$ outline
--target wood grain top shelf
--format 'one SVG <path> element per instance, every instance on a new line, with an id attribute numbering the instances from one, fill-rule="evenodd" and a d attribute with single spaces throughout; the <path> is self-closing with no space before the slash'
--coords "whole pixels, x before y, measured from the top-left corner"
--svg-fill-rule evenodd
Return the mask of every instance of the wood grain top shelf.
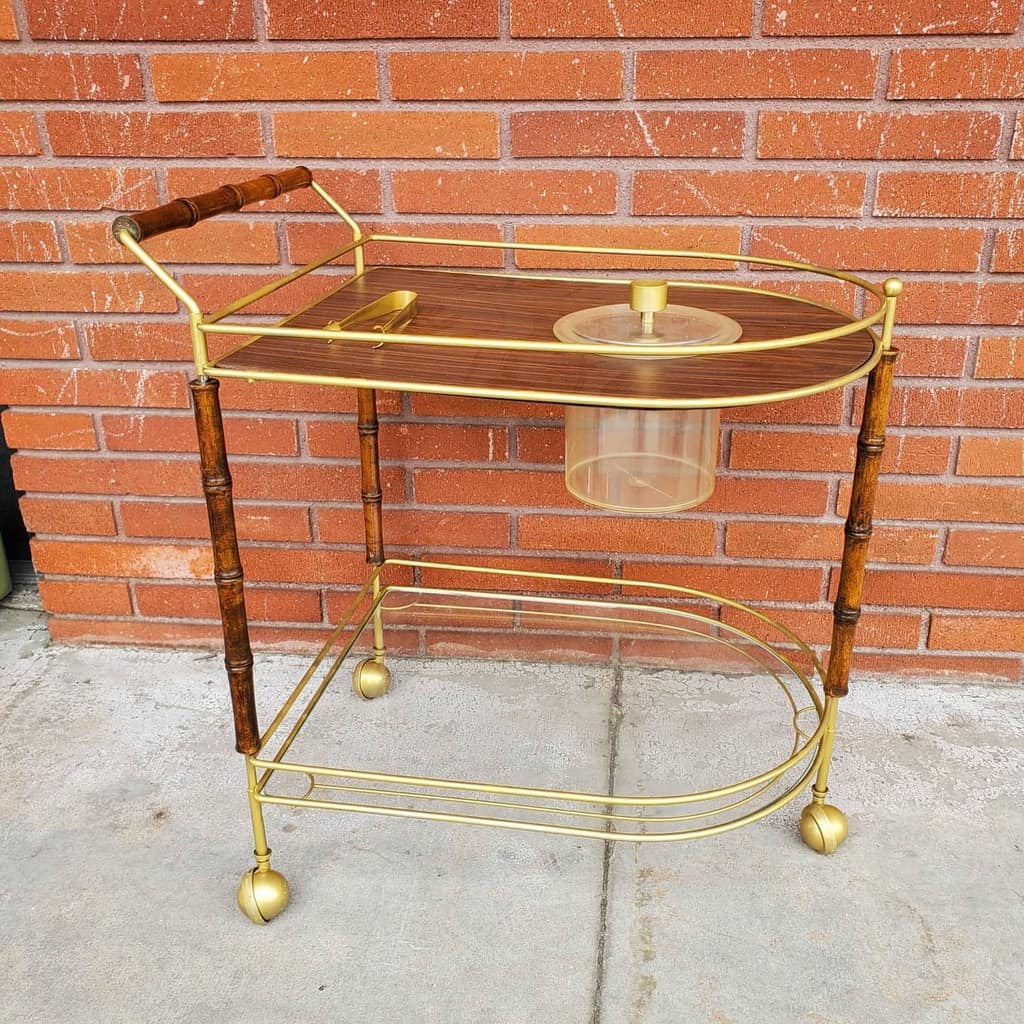
<path id="1" fill-rule="evenodd" d="M 597 396 L 603 405 L 641 408 L 743 405 L 782 399 L 801 389 L 823 390 L 869 372 L 877 346 L 870 332 L 862 330 L 837 339 L 776 351 L 670 359 L 633 359 L 576 353 L 468 349 L 386 343 L 377 349 L 367 342 L 261 336 L 214 363 L 209 372 L 214 376 L 278 377 L 360 387 L 583 404 Z M 628 285 L 397 267 L 377 267 L 368 270 L 285 322 L 290 327 L 322 328 L 388 292 L 405 288 L 418 293 L 418 312 L 409 331 L 421 335 L 552 341 L 552 325 L 564 314 L 587 307 L 628 301 Z M 742 342 L 796 336 L 850 324 L 853 318 L 778 295 L 671 287 L 669 302 L 712 310 L 736 319 L 743 328 Z"/>

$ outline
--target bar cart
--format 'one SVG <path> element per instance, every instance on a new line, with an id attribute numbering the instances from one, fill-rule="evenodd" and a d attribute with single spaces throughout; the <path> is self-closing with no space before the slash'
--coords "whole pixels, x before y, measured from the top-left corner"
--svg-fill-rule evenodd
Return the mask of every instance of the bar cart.
<path id="1" fill-rule="evenodd" d="M 284 876 L 270 866 L 263 806 L 284 805 L 547 832 L 607 841 L 662 842 L 714 835 L 754 822 L 793 800 L 811 784 L 811 800 L 801 815 L 800 836 L 815 851 L 831 854 L 847 836 L 847 818 L 826 799 L 838 704 L 847 687 L 896 350 L 890 347 L 900 282 L 891 278 L 880 286 L 846 273 L 779 259 L 701 252 L 491 242 L 367 234 L 302 166 L 120 218 L 113 223 L 114 236 L 176 296 L 188 312 L 195 362 L 193 397 L 238 750 L 245 758 L 256 860 L 239 885 L 239 906 L 252 921 L 264 924 L 283 910 L 290 896 Z M 680 584 L 526 571 L 490 565 L 384 557 L 376 398 L 377 389 L 563 404 L 569 409 L 632 410 L 655 416 L 781 401 L 845 386 L 868 375 L 827 670 L 800 637 L 758 609 Z M 653 795 L 579 791 L 335 766 L 293 756 L 294 743 L 343 665 L 358 696 L 373 700 L 390 688 L 389 628 L 414 628 L 455 615 L 468 615 L 484 630 L 508 630 L 511 638 L 557 621 L 578 631 L 611 630 L 618 636 L 691 638 L 776 680 L 786 695 L 794 736 L 783 760 L 729 784 L 701 791 Z M 286 701 L 262 732 L 257 720 L 251 651 L 218 389 L 223 378 L 330 385 L 355 388 L 368 578 Z M 313 189 L 353 233 L 344 245 L 211 314 L 203 314 L 194 298 L 142 246 L 146 238 L 306 186 Z M 866 310 L 857 317 L 813 300 L 746 283 L 693 280 L 630 282 L 369 265 L 375 247 L 406 244 L 562 251 L 608 257 L 645 257 L 729 268 L 745 265 L 797 271 L 838 282 L 864 297 Z M 236 318 L 262 297 L 349 253 L 354 273 L 313 304 L 274 326 Z M 685 310 L 737 326 L 725 341 L 654 344 L 652 328 L 669 297 L 686 301 Z M 636 337 L 594 340 L 558 331 L 557 325 L 587 309 L 633 310 L 642 329 Z M 244 339 L 225 355 L 211 360 L 207 341 L 212 335 Z"/>

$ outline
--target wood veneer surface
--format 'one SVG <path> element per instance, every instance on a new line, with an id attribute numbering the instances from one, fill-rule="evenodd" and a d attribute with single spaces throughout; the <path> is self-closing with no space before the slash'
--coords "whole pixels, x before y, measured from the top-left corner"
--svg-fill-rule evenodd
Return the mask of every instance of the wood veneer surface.
<path id="1" fill-rule="evenodd" d="M 479 389 L 499 389 L 505 397 L 534 398 L 545 395 L 596 395 L 607 405 L 669 401 L 684 406 L 693 399 L 710 398 L 727 405 L 740 396 L 758 396 L 819 384 L 856 371 L 871 358 L 874 343 L 866 330 L 847 337 L 786 350 L 761 353 L 653 360 L 566 353 L 503 351 L 386 344 L 377 349 L 367 342 L 342 342 L 262 336 L 216 363 L 218 367 L 258 374 L 269 372 L 344 378 L 372 387 L 402 386 L 406 390 L 478 393 Z M 628 287 L 577 280 L 552 280 L 381 266 L 348 283 L 288 320 L 289 326 L 320 328 L 392 290 L 410 289 L 418 293 L 418 313 L 408 330 L 417 334 L 551 341 L 553 324 L 563 315 L 587 307 L 628 301 Z M 669 290 L 671 303 L 700 307 L 730 316 L 742 325 L 744 341 L 794 336 L 850 323 L 849 317 L 780 297 L 677 287 Z"/>

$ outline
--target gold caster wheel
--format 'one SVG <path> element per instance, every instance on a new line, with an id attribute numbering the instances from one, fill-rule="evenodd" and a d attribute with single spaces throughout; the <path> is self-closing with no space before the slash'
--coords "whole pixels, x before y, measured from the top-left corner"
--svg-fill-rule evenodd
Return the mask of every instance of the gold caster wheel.
<path id="1" fill-rule="evenodd" d="M 845 814 L 833 805 L 821 803 L 812 803 L 803 809 L 800 821 L 800 832 L 803 842 L 816 852 L 823 854 L 831 854 L 841 845 L 848 835 L 848 820 Z"/>
<path id="2" fill-rule="evenodd" d="M 272 869 L 256 867 L 246 872 L 242 877 L 238 890 L 237 897 L 239 907 L 249 920 L 256 924 L 264 925 L 280 914 L 287 906 L 290 896 L 288 882 L 282 874 Z"/>
<path id="3" fill-rule="evenodd" d="M 371 658 L 360 661 L 356 666 L 353 672 L 353 689 L 356 694 L 366 700 L 374 699 L 387 693 L 391 684 L 391 674 L 387 666 Z"/>

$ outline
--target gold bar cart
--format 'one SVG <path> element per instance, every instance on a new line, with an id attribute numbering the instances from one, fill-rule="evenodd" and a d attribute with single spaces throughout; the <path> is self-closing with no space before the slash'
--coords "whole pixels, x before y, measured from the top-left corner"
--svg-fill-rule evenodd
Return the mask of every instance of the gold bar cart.
<path id="1" fill-rule="evenodd" d="M 755 821 L 788 803 L 811 784 L 811 801 L 801 814 L 800 835 L 817 852 L 832 853 L 847 836 L 846 817 L 826 799 L 838 704 L 847 687 L 896 351 L 891 347 L 899 280 L 878 285 L 851 274 L 781 259 L 703 252 L 510 243 L 366 233 L 302 167 L 115 219 L 114 235 L 188 310 L 195 364 L 193 395 L 238 749 L 245 757 L 257 865 L 243 875 L 238 902 L 251 921 L 264 924 L 283 910 L 290 896 L 284 876 L 271 868 L 264 822 L 264 805 L 304 807 L 548 832 L 608 841 L 661 842 L 712 836 Z M 827 670 L 799 636 L 758 609 L 683 585 L 384 556 L 376 394 L 380 389 L 505 400 L 641 409 L 714 409 L 787 400 L 845 386 L 868 376 Z M 332 766 L 293 756 L 295 742 L 342 666 L 351 667 L 354 690 L 367 700 L 383 695 L 390 686 L 388 631 L 413 630 L 463 615 L 480 631 L 508 630 L 512 638 L 559 625 L 569 636 L 609 629 L 618 637 L 691 639 L 776 680 L 786 697 L 795 737 L 782 761 L 735 782 L 703 791 L 653 795 L 586 792 Z M 361 486 L 369 576 L 346 613 L 268 726 L 260 732 L 253 686 L 253 667 L 218 388 L 226 378 L 350 387 L 357 390 Z M 659 258 L 671 261 L 804 272 L 810 279 L 839 281 L 867 307 L 858 317 L 816 301 L 743 281 L 671 280 L 668 288 L 691 304 L 734 318 L 743 326 L 742 338 L 728 345 L 626 346 L 558 341 L 551 332 L 556 319 L 578 309 L 621 300 L 627 281 L 368 265 L 377 249 L 410 244 Z M 353 234 L 343 246 L 208 315 L 195 300 L 141 244 L 151 236 L 305 186 L 313 189 Z M 266 296 L 350 253 L 354 273 L 315 302 L 275 326 L 236 318 Z M 224 355 L 211 360 L 207 340 L 224 336 L 244 339 Z"/>

